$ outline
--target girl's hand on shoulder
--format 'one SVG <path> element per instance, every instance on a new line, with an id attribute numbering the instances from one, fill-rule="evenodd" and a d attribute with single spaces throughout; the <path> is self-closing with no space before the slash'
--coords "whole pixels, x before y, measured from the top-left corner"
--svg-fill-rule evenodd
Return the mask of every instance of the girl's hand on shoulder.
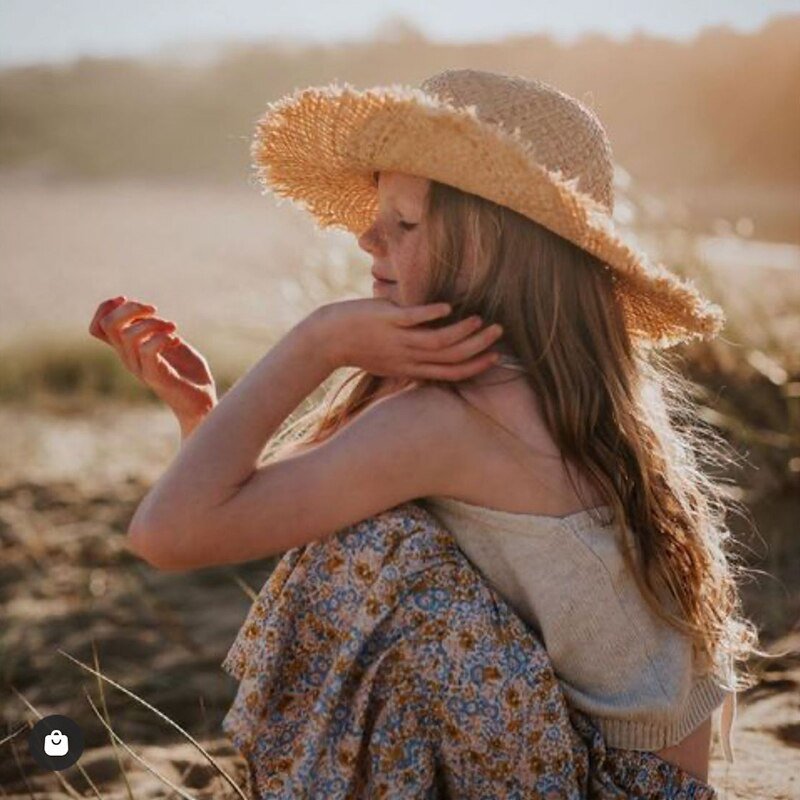
<path id="1" fill-rule="evenodd" d="M 215 383 L 205 358 L 175 333 L 176 323 L 153 316 L 157 307 L 120 296 L 100 303 L 89 326 L 90 334 L 113 347 L 128 370 L 147 386 L 172 409 L 186 435 L 217 403 Z"/>
<path id="2" fill-rule="evenodd" d="M 403 376 L 422 379 L 455 381 L 469 379 L 497 363 L 497 354 L 485 351 L 501 337 L 502 329 L 498 324 L 484 327 L 481 319 L 475 316 L 436 328 L 426 327 L 426 323 L 442 319 L 452 312 L 450 306 L 443 302 L 411 306 L 400 306 L 384 298 L 361 298 L 325 304 L 312 313 L 314 332 L 331 368 L 355 366 L 377 376 Z"/>

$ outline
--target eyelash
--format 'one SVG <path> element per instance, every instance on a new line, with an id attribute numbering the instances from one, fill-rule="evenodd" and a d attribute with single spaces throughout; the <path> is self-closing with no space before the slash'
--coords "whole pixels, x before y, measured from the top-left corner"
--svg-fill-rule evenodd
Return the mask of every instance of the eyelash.
<path id="1" fill-rule="evenodd" d="M 417 223 L 410 223 L 401 221 L 399 224 L 401 228 L 402 228 L 407 231 L 411 230 L 417 226 Z"/>

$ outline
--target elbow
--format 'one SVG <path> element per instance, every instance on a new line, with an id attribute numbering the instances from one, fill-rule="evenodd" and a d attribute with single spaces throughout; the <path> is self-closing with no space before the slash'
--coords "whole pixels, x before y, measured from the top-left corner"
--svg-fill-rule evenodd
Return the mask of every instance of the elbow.
<path id="1" fill-rule="evenodd" d="M 135 556 L 144 561 L 150 566 L 157 570 L 166 572 L 175 571 L 175 566 L 172 560 L 157 547 L 153 545 L 154 536 L 139 529 L 129 530 L 126 540 L 126 549 Z"/>
<path id="2" fill-rule="evenodd" d="M 156 570 L 164 572 L 185 572 L 192 566 L 180 558 L 180 550 L 175 545 L 175 528 L 170 526 L 154 525 L 151 522 L 134 515 L 127 532 L 126 541 L 127 550 L 147 563 Z"/>

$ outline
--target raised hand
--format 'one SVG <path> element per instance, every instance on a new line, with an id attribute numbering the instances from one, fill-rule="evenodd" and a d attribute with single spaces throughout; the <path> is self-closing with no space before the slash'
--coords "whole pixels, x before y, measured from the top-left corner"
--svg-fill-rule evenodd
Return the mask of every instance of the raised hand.
<path id="1" fill-rule="evenodd" d="M 447 326 L 434 328 L 423 327 L 424 323 L 445 317 L 450 311 L 446 303 L 435 303 L 413 306 L 400 306 L 385 298 L 360 298 L 326 304 L 315 311 L 319 345 L 325 349 L 332 367 L 356 366 L 378 376 L 401 376 L 438 380 L 465 380 L 482 372 L 497 363 L 496 353 L 483 352 L 500 338 L 503 329 L 498 324 L 484 327 L 481 318 L 470 317 Z"/>
<path id="2" fill-rule="evenodd" d="M 185 435 L 198 423 L 217 402 L 215 383 L 205 358 L 175 333 L 176 323 L 153 316 L 157 307 L 120 296 L 101 302 L 97 308 L 89 326 L 90 334 L 113 347 L 128 370 L 147 386 L 173 410 Z"/>

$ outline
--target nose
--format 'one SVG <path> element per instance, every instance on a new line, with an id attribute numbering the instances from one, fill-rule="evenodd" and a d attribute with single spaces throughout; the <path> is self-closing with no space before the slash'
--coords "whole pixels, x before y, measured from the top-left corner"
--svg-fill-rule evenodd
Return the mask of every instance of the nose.
<path id="1" fill-rule="evenodd" d="M 378 224 L 374 223 L 365 231 L 359 236 L 358 241 L 359 246 L 367 252 L 374 255 L 377 251 L 383 247 L 384 243 Z"/>

